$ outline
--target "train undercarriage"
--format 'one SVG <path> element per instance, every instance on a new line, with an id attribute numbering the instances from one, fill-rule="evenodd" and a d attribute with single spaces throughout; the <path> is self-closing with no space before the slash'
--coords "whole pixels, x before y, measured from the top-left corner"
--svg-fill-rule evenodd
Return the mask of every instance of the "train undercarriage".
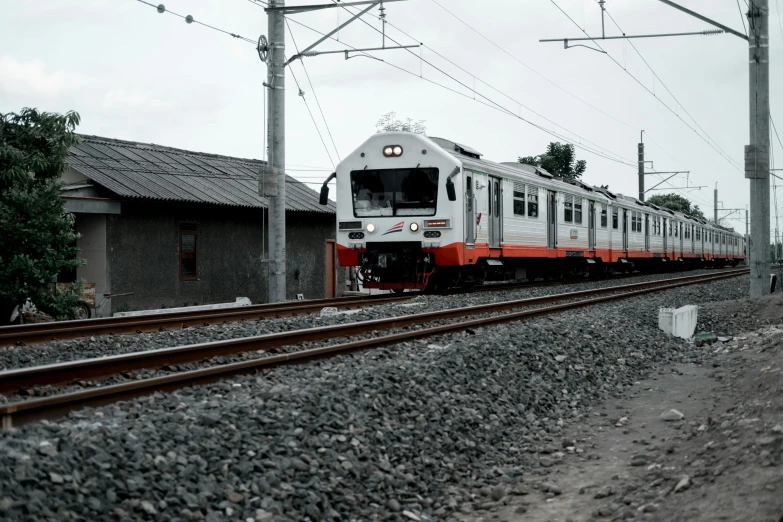
<path id="1" fill-rule="evenodd" d="M 532 281 L 541 280 L 550 281 L 605 277 L 633 272 L 650 273 L 668 272 L 704 268 L 719 268 L 738 265 L 743 259 L 668 258 L 664 257 L 642 258 L 622 258 L 614 263 L 605 263 L 599 258 L 570 257 L 550 259 L 528 258 L 501 258 L 483 259 L 474 265 L 458 266 L 438 266 L 436 253 L 425 252 L 417 242 L 386 242 L 375 245 L 368 243 L 366 252 L 359 254 L 359 276 L 364 288 L 373 288 L 401 292 L 406 290 L 441 291 L 451 288 L 469 288 L 489 282 L 520 281 L 525 280 Z"/>

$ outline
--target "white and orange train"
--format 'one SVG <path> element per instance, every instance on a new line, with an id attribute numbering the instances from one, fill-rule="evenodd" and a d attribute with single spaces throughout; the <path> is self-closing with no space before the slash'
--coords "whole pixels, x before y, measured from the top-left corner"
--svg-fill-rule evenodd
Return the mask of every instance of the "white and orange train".
<path id="1" fill-rule="evenodd" d="M 557 179 L 543 169 L 519 163 L 496 163 L 482 159 L 478 151 L 450 141 L 400 131 L 375 134 L 341 162 L 327 182 L 336 177 L 337 225 L 337 253 L 341 266 L 358 266 L 364 287 L 396 290 L 438 288 L 479 284 L 486 280 L 531 279 L 629 271 L 633 269 L 652 270 L 680 267 L 737 265 L 745 259 L 744 237 L 729 229 L 603 189 Z M 326 183 L 322 189 L 322 203 L 327 199 L 328 189 Z"/>

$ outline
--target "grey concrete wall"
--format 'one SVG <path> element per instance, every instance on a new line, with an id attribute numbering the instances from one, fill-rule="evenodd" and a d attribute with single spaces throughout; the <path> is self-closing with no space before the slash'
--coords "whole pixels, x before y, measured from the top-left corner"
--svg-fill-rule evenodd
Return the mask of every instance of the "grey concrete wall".
<path id="1" fill-rule="evenodd" d="M 249 297 L 254 303 L 267 301 L 266 264 L 261 263 L 262 236 L 266 244 L 261 211 L 213 205 L 185 204 L 127 200 L 122 203 L 122 215 L 107 216 L 107 239 L 113 293 L 135 292 L 133 296 L 117 297 L 112 303 L 112 311 L 167 307 L 232 301 L 239 296 Z M 331 214 L 289 212 L 287 218 L 287 291 L 289 300 L 301 293 L 308 299 L 324 297 L 326 240 L 335 238 L 335 216 Z M 179 225 L 181 221 L 198 223 L 198 281 L 183 281 L 179 280 Z M 338 281 L 345 278 L 345 274 L 337 273 Z"/>

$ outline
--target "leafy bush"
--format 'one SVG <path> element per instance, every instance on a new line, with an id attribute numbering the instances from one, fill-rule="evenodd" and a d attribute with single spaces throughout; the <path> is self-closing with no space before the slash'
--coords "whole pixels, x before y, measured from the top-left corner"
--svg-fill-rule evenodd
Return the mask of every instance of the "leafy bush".
<path id="1" fill-rule="evenodd" d="M 19 113 L 0 114 L 0 323 L 8 322 L 13 306 L 22 304 L 28 296 L 39 308 L 57 318 L 73 317 L 75 304 L 81 291 L 81 285 L 74 285 L 66 290 L 57 290 L 53 284 L 58 274 L 83 264 L 83 260 L 76 258 L 78 251 L 72 216 L 64 210 L 64 201 L 59 197 L 61 188 L 60 177 L 67 167 L 66 161 L 70 147 L 79 141 L 74 131 L 79 122 L 79 114 L 72 112 L 62 115 L 25 108 Z"/>

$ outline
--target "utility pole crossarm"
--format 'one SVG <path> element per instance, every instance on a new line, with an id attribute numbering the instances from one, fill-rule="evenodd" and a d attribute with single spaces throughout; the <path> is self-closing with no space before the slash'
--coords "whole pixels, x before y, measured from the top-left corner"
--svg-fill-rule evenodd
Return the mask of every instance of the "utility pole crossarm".
<path id="1" fill-rule="evenodd" d="M 379 3 L 379 0 L 367 0 L 358 2 L 325 4 L 310 5 L 294 6 L 270 6 L 265 8 L 265 11 L 270 12 L 283 12 L 283 14 L 292 14 L 317 10 L 340 7 L 341 8 L 345 6 L 347 7 L 359 5 L 375 4 Z M 407 0 L 383 0 L 386 2 L 394 2 L 405 1 Z"/>
<path id="2" fill-rule="evenodd" d="M 310 51 L 318 45 L 329 38 L 343 28 L 362 16 L 380 3 L 380 0 L 373 0 L 368 7 L 365 8 L 342 24 L 328 33 L 304 50 L 288 59 L 285 64 L 286 66 L 295 60 L 299 58 L 309 51 Z"/>
<path id="3" fill-rule="evenodd" d="M 728 27 L 691 10 L 679 5 L 670 0 L 659 0 L 662 2 L 696 18 L 721 29 L 726 32 L 739 37 L 747 41 L 749 37 L 744 34 L 734 30 Z"/>

